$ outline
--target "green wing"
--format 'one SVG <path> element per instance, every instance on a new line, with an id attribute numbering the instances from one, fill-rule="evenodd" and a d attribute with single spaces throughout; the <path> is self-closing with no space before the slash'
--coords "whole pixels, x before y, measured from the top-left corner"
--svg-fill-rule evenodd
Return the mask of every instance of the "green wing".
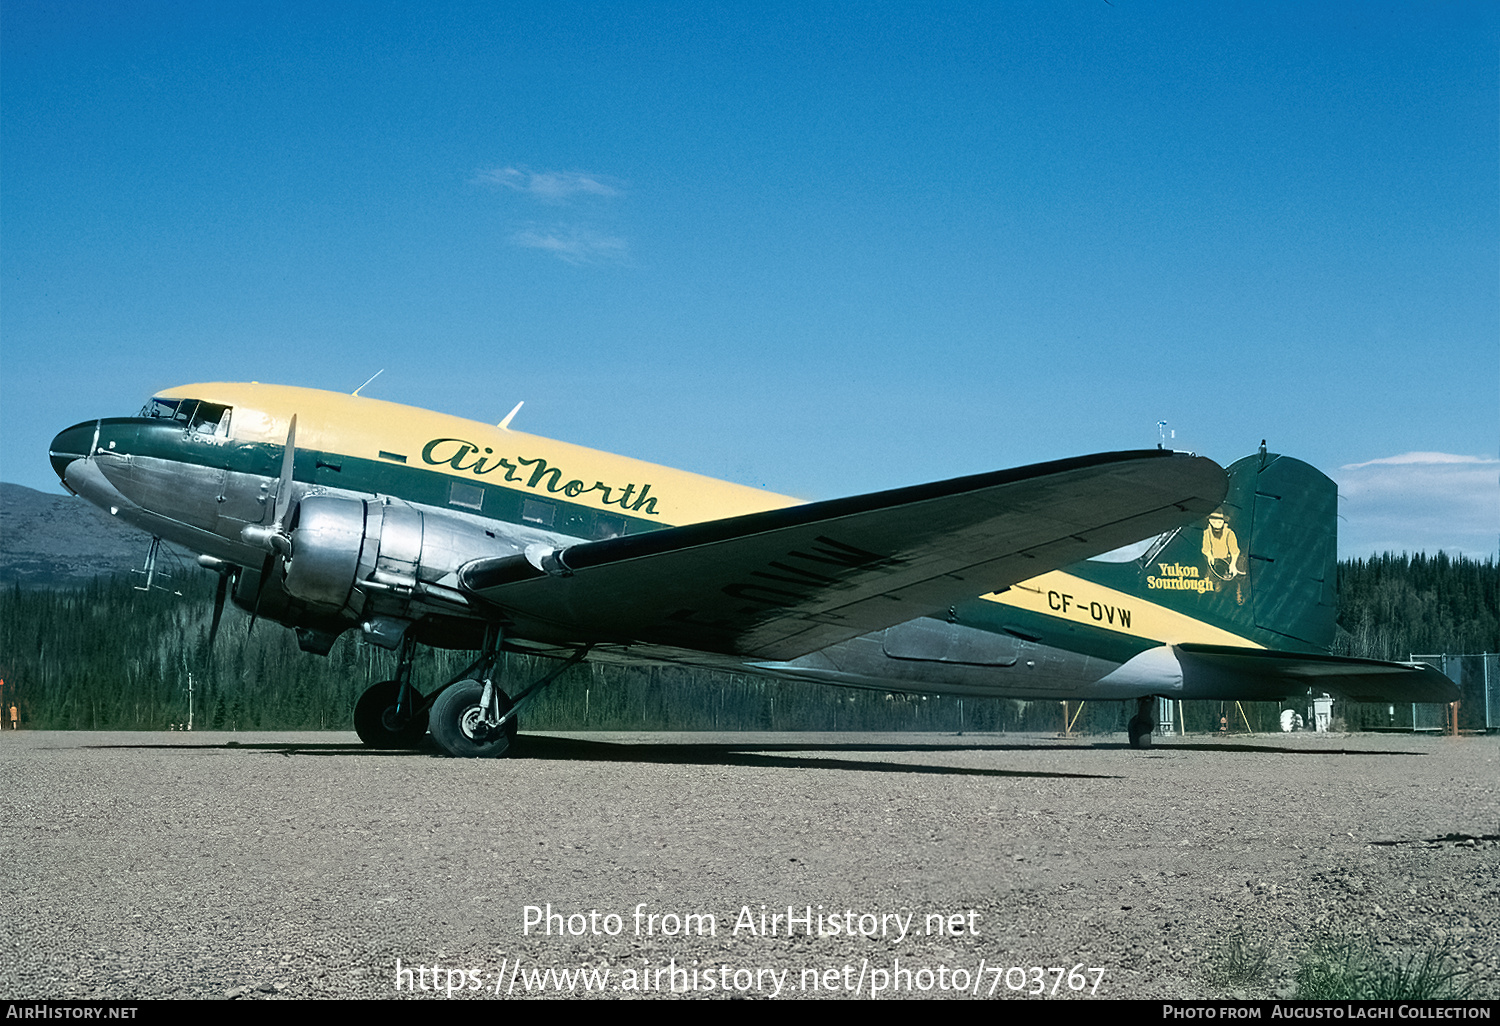
<path id="1" fill-rule="evenodd" d="M 1158 449 L 1095 455 L 576 545 L 554 551 L 476 560 L 461 568 L 459 582 L 517 636 L 554 643 L 645 643 L 766 659 L 785 660 L 923 615 L 940 614 L 952 605 L 1202 517 L 1224 498 L 1225 472 L 1210 460 Z"/>

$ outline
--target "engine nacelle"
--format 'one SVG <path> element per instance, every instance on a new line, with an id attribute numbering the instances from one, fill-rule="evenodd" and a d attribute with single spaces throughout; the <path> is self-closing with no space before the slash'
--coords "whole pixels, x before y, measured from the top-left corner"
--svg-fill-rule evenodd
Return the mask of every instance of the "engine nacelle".
<path id="1" fill-rule="evenodd" d="M 356 618 L 363 613 L 364 599 L 356 590 L 389 593 L 401 598 L 449 594 L 457 598 L 456 571 L 465 563 L 476 558 L 516 553 L 517 546 L 476 525 L 405 506 L 318 494 L 301 501 L 290 526 L 291 554 L 286 560 L 284 586 L 288 594 L 310 606 L 330 611 L 348 609 Z"/>

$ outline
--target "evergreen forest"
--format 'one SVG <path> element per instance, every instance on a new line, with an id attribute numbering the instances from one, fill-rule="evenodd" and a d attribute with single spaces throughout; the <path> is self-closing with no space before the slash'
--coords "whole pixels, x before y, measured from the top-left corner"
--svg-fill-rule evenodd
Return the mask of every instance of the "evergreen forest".
<path id="1" fill-rule="evenodd" d="M 189 567 L 165 588 L 142 591 L 131 578 L 101 577 L 78 589 L 8 587 L 0 595 L 0 707 L 16 705 L 22 729 L 182 729 L 188 723 L 191 686 L 192 726 L 199 730 L 350 730 L 353 703 L 368 685 L 395 676 L 395 654 L 363 642 L 357 631 L 344 634 L 326 658 L 299 652 L 292 632 L 266 621 L 247 631 L 249 616 L 230 607 L 212 650 L 207 642 L 216 577 Z M 1134 703 L 1106 702 L 1071 703 L 940 697 L 843 689 L 671 666 L 633 667 L 587 664 L 572 669 L 526 708 L 522 729 L 591 730 L 897 730 L 954 732 L 1062 731 L 1066 714 L 1074 732 L 1122 731 Z M 1404 659 L 1416 654 L 1500 652 L 1500 571 L 1495 563 L 1438 555 L 1388 555 L 1339 563 L 1341 610 L 1335 653 L 1369 658 Z M 1274 703 L 1183 702 L 1183 717 L 1189 733 L 1216 730 L 1221 715 L 1258 733 L 1275 731 L 1281 707 Z M 414 668 L 417 686 L 429 690 L 463 670 L 474 654 L 423 649 Z M 1393 708 L 1338 702 L 1334 725 L 1357 729 L 1398 725 Z M 545 672 L 545 660 L 507 654 L 504 680 L 530 680 Z M 1484 709 L 1466 690 L 1461 726 L 1484 727 Z"/>

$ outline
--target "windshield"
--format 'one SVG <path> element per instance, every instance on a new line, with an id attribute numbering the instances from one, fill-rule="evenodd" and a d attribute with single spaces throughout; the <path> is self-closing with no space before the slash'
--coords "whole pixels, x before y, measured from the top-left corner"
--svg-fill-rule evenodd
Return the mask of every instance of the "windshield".
<path id="1" fill-rule="evenodd" d="M 144 418 L 173 420 L 181 423 L 190 432 L 203 436 L 228 437 L 232 407 L 190 399 L 175 399 L 154 397 L 145 404 L 139 415 Z"/>
<path id="2" fill-rule="evenodd" d="M 183 400 L 153 397 L 144 405 L 139 414 L 140 417 L 155 419 L 175 419 Z"/>

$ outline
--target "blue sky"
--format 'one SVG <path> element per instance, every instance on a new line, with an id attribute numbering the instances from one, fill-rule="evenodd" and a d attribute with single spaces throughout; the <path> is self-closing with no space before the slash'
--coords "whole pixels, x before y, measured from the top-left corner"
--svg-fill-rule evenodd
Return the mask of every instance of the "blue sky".
<path id="1" fill-rule="evenodd" d="M 5 3 L 0 27 L 0 479 L 55 491 L 45 449 L 55 430 L 93 416 L 132 413 L 154 389 L 191 381 L 257 379 L 349 391 L 384 367 L 365 394 L 492 421 L 526 399 L 517 428 L 808 497 L 828 497 L 1095 451 L 1154 446 L 1163 419 L 1183 447 L 1227 464 L 1260 444 L 1308 460 L 1341 482 L 1346 555 L 1391 548 L 1494 553 L 1500 529 L 1500 20 L 1493 4 L 1147 4 L 1137 0 L 1026 4 L 741 4 Z"/>

